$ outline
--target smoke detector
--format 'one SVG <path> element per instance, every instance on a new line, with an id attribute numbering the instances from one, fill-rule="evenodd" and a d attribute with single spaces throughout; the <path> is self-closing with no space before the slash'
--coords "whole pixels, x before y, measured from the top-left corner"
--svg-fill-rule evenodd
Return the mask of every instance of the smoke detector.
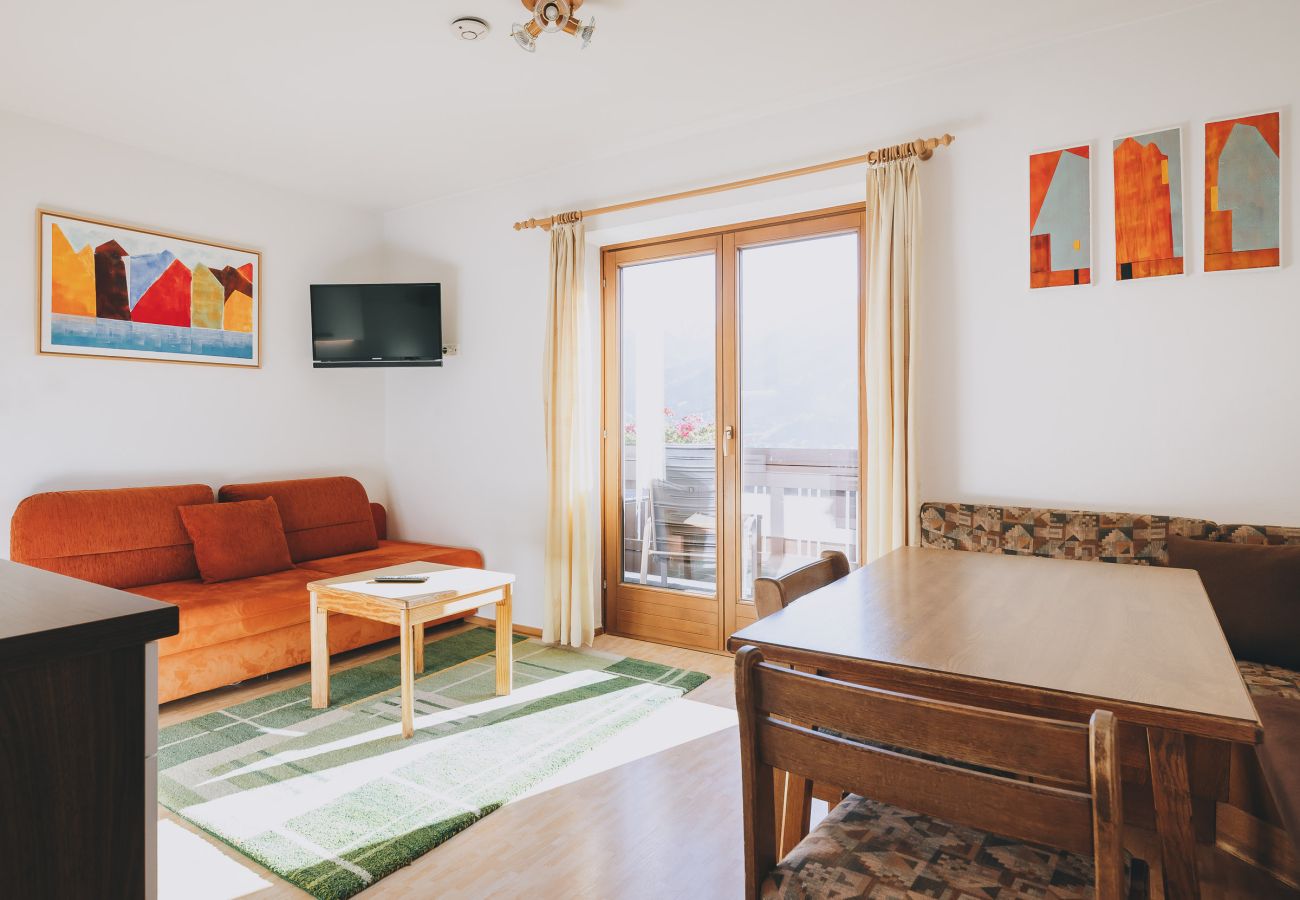
<path id="1" fill-rule="evenodd" d="M 476 17 L 459 17 L 451 23 L 451 31 L 462 41 L 470 42 L 480 40 L 488 34 L 490 27 L 486 21 Z"/>

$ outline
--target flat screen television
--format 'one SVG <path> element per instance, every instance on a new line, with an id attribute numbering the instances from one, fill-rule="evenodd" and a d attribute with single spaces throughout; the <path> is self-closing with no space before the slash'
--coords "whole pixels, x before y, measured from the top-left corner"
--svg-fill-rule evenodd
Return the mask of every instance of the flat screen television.
<path id="1" fill-rule="evenodd" d="M 399 366 L 441 366 L 443 353 L 439 283 L 415 284 L 343 284 L 310 286 L 314 366 L 318 368 Z"/>

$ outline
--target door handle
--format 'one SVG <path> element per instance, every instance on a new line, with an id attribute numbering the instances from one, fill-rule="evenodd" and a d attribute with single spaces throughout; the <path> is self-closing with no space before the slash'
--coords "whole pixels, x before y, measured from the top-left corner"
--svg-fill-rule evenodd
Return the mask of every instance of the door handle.
<path id="1" fill-rule="evenodd" d="M 729 444 L 734 438 L 734 430 L 733 426 L 729 425 L 724 428 L 723 435 L 722 453 L 724 457 L 729 456 Z"/>

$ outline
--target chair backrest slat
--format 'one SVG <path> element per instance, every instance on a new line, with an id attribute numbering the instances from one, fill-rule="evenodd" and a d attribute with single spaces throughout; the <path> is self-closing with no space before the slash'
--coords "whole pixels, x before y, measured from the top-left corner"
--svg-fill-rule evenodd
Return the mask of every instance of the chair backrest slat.
<path id="1" fill-rule="evenodd" d="M 757 703 L 766 713 L 799 720 L 815 708 L 817 720 L 834 724 L 835 730 L 851 737 L 1025 775 L 1086 786 L 1090 779 L 1088 727 L 1079 724 L 964 706 L 876 689 L 869 689 L 812 674 L 791 679 L 789 671 L 761 665 L 756 671 Z"/>
<path id="2" fill-rule="evenodd" d="M 841 551 L 823 551 L 821 558 L 789 572 L 777 578 L 764 577 L 756 578 L 754 584 L 754 600 L 758 617 L 762 618 L 772 614 L 800 597 L 848 575 L 850 567 L 847 557 Z"/>
<path id="3" fill-rule="evenodd" d="M 813 731 L 788 723 L 769 719 L 760 722 L 758 733 L 761 762 L 775 768 L 807 775 L 808 759 L 816 760 L 817 779 L 877 801 L 1009 837 L 1027 840 L 1086 854 L 1093 850 L 1092 800 L 1088 793 L 1010 779 L 923 759 Z"/>

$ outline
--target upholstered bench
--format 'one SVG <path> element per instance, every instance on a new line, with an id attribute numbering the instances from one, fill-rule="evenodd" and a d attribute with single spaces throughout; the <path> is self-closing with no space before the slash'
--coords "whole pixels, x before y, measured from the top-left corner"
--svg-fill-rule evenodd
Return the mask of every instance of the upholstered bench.
<path id="1" fill-rule="evenodd" d="M 1220 526 L 1203 519 L 1154 515 L 952 503 L 924 503 L 920 510 L 921 545 L 956 550 L 1142 565 L 1168 565 L 1167 538 L 1174 535 L 1196 539 L 1217 540 Z"/>
<path id="2" fill-rule="evenodd" d="M 1265 734 L 1264 743 L 1258 746 L 1256 751 L 1262 773 L 1278 812 L 1296 848 L 1300 852 L 1300 673 L 1281 668 L 1252 663 L 1239 663 L 1252 694 Z"/>
<path id="3" fill-rule="evenodd" d="M 1206 519 L 1139 514 L 977 504 L 927 502 L 920 509 L 921 542 L 923 546 L 953 550 L 1125 564 L 1169 566 L 1169 542 L 1174 537 L 1221 543 L 1300 546 L 1300 527 L 1219 524 Z M 1280 818 L 1300 852 L 1300 670 L 1253 660 L 1252 640 L 1233 640 L 1241 629 L 1224 618 L 1226 613 L 1210 590 L 1246 684 L 1254 698 L 1266 738 L 1255 754 Z M 1270 621 L 1261 630 L 1274 629 L 1273 640 L 1300 649 L 1300 608 L 1280 622 Z M 1296 630 L 1295 634 L 1276 634 L 1277 628 Z M 1300 594 L 1294 602 L 1300 607 Z"/>
<path id="4" fill-rule="evenodd" d="M 1264 780 L 1280 817 L 1297 852 L 1297 858 L 1291 860 L 1286 875 L 1293 881 L 1300 877 L 1300 672 L 1288 667 L 1239 660 L 1238 666 L 1253 697 L 1264 731 L 1264 742 L 1255 749 Z M 1300 546 L 1300 528 L 1230 524 L 1219 527 L 1218 540 L 1244 544 Z M 1270 621 L 1267 627 L 1284 629 L 1283 638 L 1294 648 L 1300 648 L 1300 629 L 1294 626 L 1300 619 L 1300 609 L 1283 621 Z M 1296 606 L 1300 607 L 1300 590 L 1295 597 Z"/>

